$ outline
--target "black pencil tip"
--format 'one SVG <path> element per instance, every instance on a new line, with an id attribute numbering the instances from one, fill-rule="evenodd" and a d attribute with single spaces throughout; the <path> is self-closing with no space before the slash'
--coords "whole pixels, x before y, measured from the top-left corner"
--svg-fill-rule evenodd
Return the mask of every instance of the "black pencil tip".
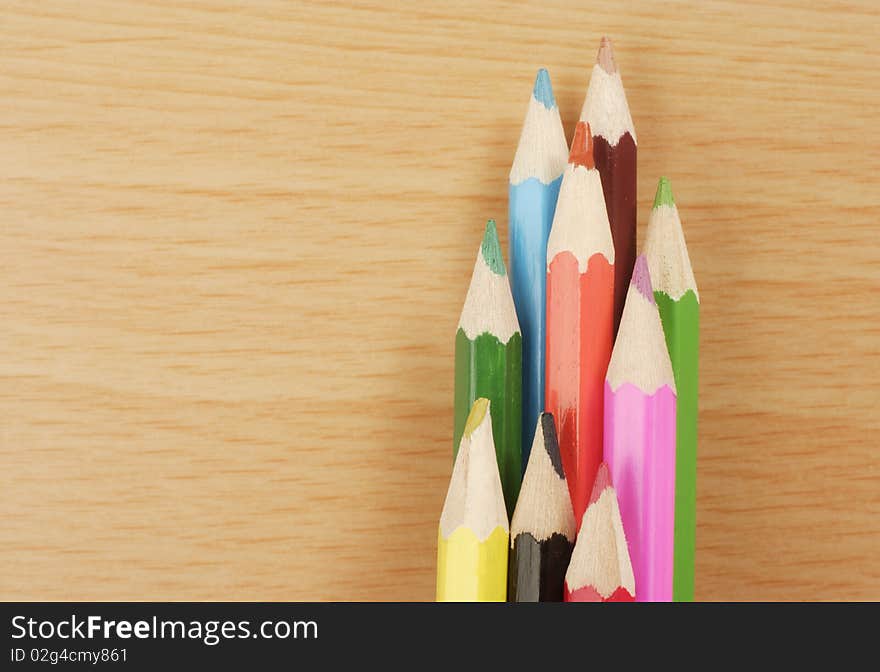
<path id="1" fill-rule="evenodd" d="M 551 412 L 543 412 L 540 417 L 540 422 L 544 448 L 556 472 L 561 479 L 565 480 L 565 475 L 561 458 L 554 418 Z"/>

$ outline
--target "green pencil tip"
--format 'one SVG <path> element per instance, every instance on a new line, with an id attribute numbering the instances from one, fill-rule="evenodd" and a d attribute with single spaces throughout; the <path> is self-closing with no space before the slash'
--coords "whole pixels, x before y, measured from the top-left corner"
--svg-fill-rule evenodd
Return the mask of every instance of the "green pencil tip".
<path id="1" fill-rule="evenodd" d="M 491 219 L 487 223 L 481 247 L 481 253 L 486 263 L 495 274 L 503 276 L 507 274 L 503 259 L 500 243 L 498 237 L 495 220 Z"/>
<path id="2" fill-rule="evenodd" d="M 665 177 L 661 177 L 659 181 L 655 197 L 653 204 L 653 208 L 657 208 L 662 205 L 672 206 L 675 204 L 669 180 Z"/>

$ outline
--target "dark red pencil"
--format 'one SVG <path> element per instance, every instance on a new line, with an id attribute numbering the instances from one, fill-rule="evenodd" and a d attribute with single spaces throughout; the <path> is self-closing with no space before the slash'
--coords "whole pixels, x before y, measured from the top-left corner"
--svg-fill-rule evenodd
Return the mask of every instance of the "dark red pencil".
<path id="1" fill-rule="evenodd" d="M 636 255 L 637 189 L 637 140 L 621 77 L 615 61 L 610 40 L 603 36 L 579 120 L 589 123 L 592 132 L 594 160 L 602 182 L 607 212 L 615 247 L 614 310 L 614 336 L 616 336 Z"/>

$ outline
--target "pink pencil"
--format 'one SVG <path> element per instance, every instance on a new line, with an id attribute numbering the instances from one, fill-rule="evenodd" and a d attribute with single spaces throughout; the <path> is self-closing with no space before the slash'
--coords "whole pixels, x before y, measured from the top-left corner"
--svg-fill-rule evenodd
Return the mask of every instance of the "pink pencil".
<path id="1" fill-rule="evenodd" d="M 671 364 L 657 307 L 654 300 L 646 258 L 641 254 L 636 260 L 617 337 L 607 372 L 605 387 L 604 457 L 609 466 L 618 497 L 623 526 L 629 547 L 637 589 L 636 599 L 643 602 L 672 601 L 676 428 L 676 391 Z"/>

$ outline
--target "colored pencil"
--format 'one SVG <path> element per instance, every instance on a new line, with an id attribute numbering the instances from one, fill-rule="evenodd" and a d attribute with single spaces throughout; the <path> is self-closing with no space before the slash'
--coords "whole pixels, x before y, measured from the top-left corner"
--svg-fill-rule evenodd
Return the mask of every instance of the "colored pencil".
<path id="1" fill-rule="evenodd" d="M 674 552 L 673 601 L 692 601 L 694 597 L 694 574 L 696 507 L 696 466 L 697 444 L 699 334 L 699 296 L 678 212 L 668 180 L 660 178 L 648 226 L 644 249 L 653 283 L 654 295 L 658 308 L 671 361 L 677 391 L 675 521 Z"/>
<path id="2" fill-rule="evenodd" d="M 553 415 L 543 412 L 538 419 L 533 445 L 516 508 L 511 524 L 511 541 L 508 580 L 508 599 L 515 602 L 562 601 L 564 579 L 571 555 L 576 532 L 573 510 L 561 460 Z"/>
<path id="3" fill-rule="evenodd" d="M 595 163 L 600 174 L 615 248 L 615 289 L 614 334 L 617 334 L 636 253 L 637 199 L 637 141 L 633 123 L 619 71 L 616 64 L 610 39 L 603 37 L 598 51 L 597 62 L 593 68 L 580 119 L 589 123 L 592 131 Z"/>
<path id="4" fill-rule="evenodd" d="M 613 487 L 607 465 L 603 462 L 599 467 L 587 510 L 584 515 L 565 581 L 565 600 L 572 602 L 634 602 L 636 592 L 634 576 L 618 504 L 617 496 Z"/>
<path id="5" fill-rule="evenodd" d="M 470 409 L 477 398 L 486 397 L 492 402 L 493 430 L 498 463 L 508 514 L 512 514 L 518 494 L 522 475 L 521 456 L 522 452 L 521 439 L 522 338 L 494 220 L 488 220 L 456 334 L 455 352 L 454 433 L 453 454 L 457 450 Z"/>
<path id="6" fill-rule="evenodd" d="M 638 601 L 670 601 L 672 597 L 675 477 L 676 387 L 662 327 L 652 290 L 650 276 L 645 255 L 640 255 L 636 260 L 622 320 L 608 369 L 605 388 L 605 422 L 604 451 L 618 495 L 620 510 L 633 564 Z"/>
<path id="7" fill-rule="evenodd" d="M 525 472 L 534 435 L 534 423 L 544 406 L 545 316 L 546 248 L 563 173 L 567 163 L 568 149 L 560 115 L 553 93 L 549 76 L 545 69 L 540 69 L 537 75 L 509 178 L 509 229 L 511 286 L 522 335 L 523 360 L 522 411 L 522 468 Z"/>
<path id="8" fill-rule="evenodd" d="M 508 521 L 494 449 L 490 403 L 489 399 L 481 398 L 476 400 L 466 420 L 460 448 L 456 458 L 439 525 L 438 546 L 437 601 L 505 601 L 507 589 Z"/>
<path id="9" fill-rule="evenodd" d="M 546 408 L 556 420 L 563 465 L 571 494 L 576 524 L 580 523 L 602 455 L 604 380 L 612 348 L 614 274 L 615 254 L 599 174 L 594 166 L 589 125 L 579 121 L 576 127 L 568 164 L 564 175 L 547 249 L 547 281 Z"/>

